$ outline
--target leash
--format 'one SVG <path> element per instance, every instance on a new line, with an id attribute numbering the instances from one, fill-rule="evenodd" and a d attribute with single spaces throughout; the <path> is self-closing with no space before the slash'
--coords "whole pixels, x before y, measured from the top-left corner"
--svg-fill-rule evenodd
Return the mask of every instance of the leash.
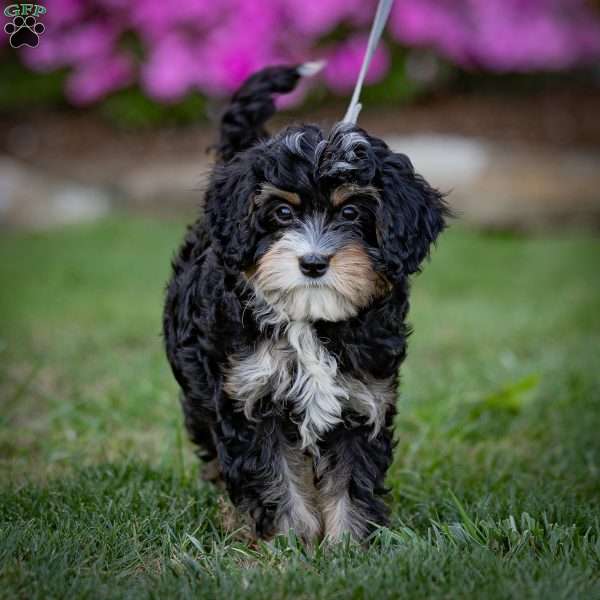
<path id="1" fill-rule="evenodd" d="M 394 0 L 379 0 L 379 2 L 370 32 L 367 46 L 359 74 L 349 106 L 342 122 L 356 124 L 362 105 L 359 101 L 360 95 L 367 72 L 389 16 L 390 11 Z"/>

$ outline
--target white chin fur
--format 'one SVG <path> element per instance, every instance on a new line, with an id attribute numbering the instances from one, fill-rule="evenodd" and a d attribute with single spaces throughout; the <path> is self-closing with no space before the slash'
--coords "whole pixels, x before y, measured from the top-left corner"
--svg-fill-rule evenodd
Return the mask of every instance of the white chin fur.
<path id="1" fill-rule="evenodd" d="M 297 287 L 283 294 L 264 294 L 267 302 L 281 311 L 292 321 L 314 321 L 318 320 L 335 321 L 341 321 L 357 315 L 357 308 L 350 301 L 334 289 L 324 286 L 314 287 Z"/>

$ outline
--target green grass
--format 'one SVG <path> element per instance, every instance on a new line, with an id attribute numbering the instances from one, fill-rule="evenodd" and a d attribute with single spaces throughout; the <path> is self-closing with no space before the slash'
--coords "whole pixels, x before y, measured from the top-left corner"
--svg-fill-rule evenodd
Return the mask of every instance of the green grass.
<path id="1" fill-rule="evenodd" d="M 2 234 L 0 244 L 0 598 L 373 598 L 600 598 L 600 241 L 582 236 L 529 239 L 476 234 L 456 229 L 445 235 L 424 274 L 415 281 L 411 317 L 415 331 L 405 365 L 397 426 L 397 456 L 389 475 L 393 521 L 391 530 L 381 530 L 368 548 L 350 544 L 306 550 L 291 539 L 253 547 L 221 527 L 218 495 L 197 477 L 198 465 L 183 434 L 175 388 L 162 353 L 159 334 L 162 290 L 168 271 L 168 261 L 183 231 L 182 224 L 127 218 L 40 234 Z"/>

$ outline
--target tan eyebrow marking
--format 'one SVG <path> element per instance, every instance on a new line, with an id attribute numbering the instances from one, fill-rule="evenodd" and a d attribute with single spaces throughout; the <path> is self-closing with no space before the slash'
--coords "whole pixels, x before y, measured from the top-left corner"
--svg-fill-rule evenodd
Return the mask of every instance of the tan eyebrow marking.
<path id="1" fill-rule="evenodd" d="M 349 198 L 355 195 L 369 196 L 378 201 L 380 201 L 380 195 L 378 190 L 372 186 L 359 186 L 355 184 L 343 184 L 334 190 L 332 194 L 331 200 L 334 207 L 338 206 L 345 202 Z"/>
<path id="2" fill-rule="evenodd" d="M 254 201 L 257 206 L 260 206 L 268 197 L 275 196 L 287 201 L 293 205 L 298 206 L 302 203 L 299 195 L 293 192 L 282 190 L 268 183 L 262 184 L 260 193 L 256 196 Z"/>

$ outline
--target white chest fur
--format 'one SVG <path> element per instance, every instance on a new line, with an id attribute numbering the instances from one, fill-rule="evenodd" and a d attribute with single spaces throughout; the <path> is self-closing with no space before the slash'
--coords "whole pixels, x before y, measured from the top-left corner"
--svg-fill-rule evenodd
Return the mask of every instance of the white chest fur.
<path id="1" fill-rule="evenodd" d="M 290 322 L 279 339 L 260 341 L 251 354 L 231 357 L 224 388 L 231 398 L 238 402 L 248 418 L 252 419 L 256 401 L 269 396 L 274 403 L 290 406 L 293 414 L 297 415 L 302 448 L 313 447 L 322 436 L 341 422 L 343 408 L 367 417 L 375 435 L 383 420 L 386 405 L 394 399 L 392 380 L 375 380 L 366 376 L 360 379 L 339 373 L 336 360 L 322 345 L 309 322 Z"/>

